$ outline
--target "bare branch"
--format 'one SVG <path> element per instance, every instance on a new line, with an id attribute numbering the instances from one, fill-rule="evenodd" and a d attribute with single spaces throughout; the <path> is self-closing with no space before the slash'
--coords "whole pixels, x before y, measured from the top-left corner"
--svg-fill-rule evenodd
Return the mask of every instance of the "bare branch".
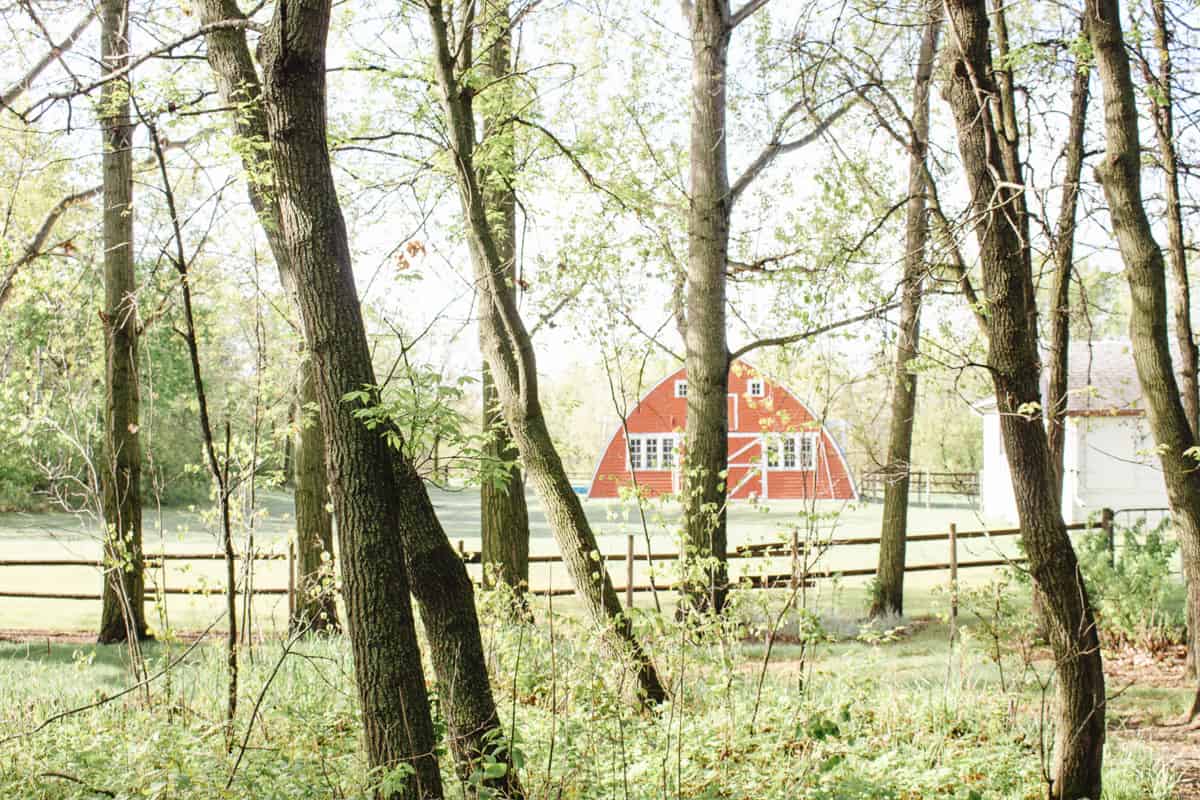
<path id="1" fill-rule="evenodd" d="M 586 280 L 581 282 L 565 295 L 552 307 L 540 316 L 530 330 L 530 337 L 535 336 L 541 328 L 546 326 L 569 304 L 576 299 L 588 282 Z"/>
<path id="2" fill-rule="evenodd" d="M 53 44 L 46 54 L 29 69 L 26 74 L 4 91 L 0 98 L 0 106 L 9 107 L 19 96 L 25 92 L 45 69 L 58 60 L 71 48 L 86 30 L 98 14 L 101 6 L 98 2 L 80 21 L 62 42 L 56 45 Z"/>
<path id="3" fill-rule="evenodd" d="M 10 264 L 0 279 L 0 311 L 9 300 L 16 276 L 20 269 L 28 264 L 43 253 L 43 249 L 59 219 L 71 208 L 81 204 L 99 195 L 102 190 L 102 186 L 94 186 L 79 192 L 68 195 L 59 200 L 47 214 L 38 230 L 23 250 L 22 254 Z"/>
<path id="4" fill-rule="evenodd" d="M 812 329 L 784 336 L 764 338 L 750 343 L 730 353 L 728 361 L 732 362 L 744 356 L 751 351 L 765 347 L 785 345 L 812 338 L 847 326 L 879 317 L 886 312 L 899 307 L 899 302 L 893 302 L 874 308 L 862 314 Z"/>
<path id="5" fill-rule="evenodd" d="M 15 279 L 20 270 L 45 253 L 47 241 L 61 218 L 72 208 L 87 202 L 101 194 L 103 186 L 98 185 L 67 195 L 58 201 L 47 214 L 37 231 L 23 249 L 21 255 L 8 266 L 0 278 L 0 312 L 10 299 Z M 187 139 L 163 143 L 164 149 L 169 150 L 184 147 L 189 143 L 206 134 L 203 132 Z M 143 171 L 155 167 L 154 159 L 149 159 L 140 163 L 136 171 Z M 64 242 L 55 246 L 64 246 Z"/>
<path id="6" fill-rule="evenodd" d="M 589 185 L 612 198 L 622 209 L 627 211 L 631 210 L 621 197 L 599 183 L 574 152 L 569 148 L 550 131 L 539 123 L 520 117 L 513 117 L 511 121 L 518 123 L 537 130 L 551 142 L 571 163 Z"/>
<path id="7" fill-rule="evenodd" d="M 120 79 L 142 64 L 152 59 L 169 54 L 182 45 L 219 30 L 263 30 L 260 24 L 248 19 L 226 19 L 202 25 L 195 30 L 176 39 L 144 53 L 130 60 L 120 68 L 104 74 L 88 84 L 65 91 L 48 93 L 28 107 L 23 113 L 14 111 L 24 122 L 32 121 L 34 113 L 58 100 L 65 100 L 90 93 L 96 89 L 112 81 Z"/>
<path id="8" fill-rule="evenodd" d="M 768 4 L 771 0 L 750 0 L 731 16 L 729 27 L 733 29 Z"/>
<path id="9" fill-rule="evenodd" d="M 730 202 L 734 203 L 749 186 L 778 156 L 799 150 L 815 141 L 858 102 L 858 97 L 852 97 L 818 123 L 810 132 L 799 138 L 786 142 L 782 141 L 786 126 L 790 119 L 805 108 L 804 100 L 797 100 L 785 113 L 777 124 L 771 140 L 768 144 L 733 184 L 730 190 Z"/>

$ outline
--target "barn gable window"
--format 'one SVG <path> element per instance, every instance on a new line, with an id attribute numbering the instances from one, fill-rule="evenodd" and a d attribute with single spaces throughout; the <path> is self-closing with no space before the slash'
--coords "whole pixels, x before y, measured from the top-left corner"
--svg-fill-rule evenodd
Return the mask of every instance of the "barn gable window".
<path id="1" fill-rule="evenodd" d="M 673 469 L 676 463 L 676 452 L 678 445 L 678 437 L 674 434 L 630 434 L 628 443 L 629 469 L 651 471 Z"/>
<path id="2" fill-rule="evenodd" d="M 760 379 L 752 379 L 748 381 L 748 396 L 757 398 L 762 397 L 765 395 L 764 381 Z"/>
<path id="3" fill-rule="evenodd" d="M 768 468 L 780 470 L 811 471 L 816 470 L 817 438 L 820 434 L 813 432 L 803 432 L 805 433 L 769 434 L 764 437 L 764 444 Z"/>
<path id="4" fill-rule="evenodd" d="M 676 380 L 674 386 L 674 396 L 677 398 L 687 398 L 688 384 L 686 380 Z"/>

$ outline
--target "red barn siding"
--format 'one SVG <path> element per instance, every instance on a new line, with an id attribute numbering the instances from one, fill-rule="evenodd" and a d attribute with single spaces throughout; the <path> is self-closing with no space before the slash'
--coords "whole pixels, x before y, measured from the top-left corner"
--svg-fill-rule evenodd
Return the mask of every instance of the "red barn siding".
<path id="1" fill-rule="evenodd" d="M 857 493 L 846 462 L 834 439 L 792 393 L 768 380 L 744 362 L 734 363 L 729 379 L 730 405 L 729 471 L 727 483 L 731 499 L 746 499 L 757 496 L 778 499 L 857 499 Z M 647 393 L 625 421 L 629 434 L 675 434 L 681 444 L 686 421 L 686 399 L 674 397 L 676 382 L 687 378 L 683 368 L 663 379 Z M 815 471 L 768 469 L 764 475 L 761 433 L 817 433 Z M 628 466 L 625 429 L 618 428 L 598 463 L 588 495 L 594 498 L 616 498 L 623 487 L 632 487 L 634 482 Z M 670 469 L 638 469 L 637 487 L 652 496 L 676 491 L 675 477 Z M 750 381 L 762 380 L 763 397 L 749 397 Z"/>

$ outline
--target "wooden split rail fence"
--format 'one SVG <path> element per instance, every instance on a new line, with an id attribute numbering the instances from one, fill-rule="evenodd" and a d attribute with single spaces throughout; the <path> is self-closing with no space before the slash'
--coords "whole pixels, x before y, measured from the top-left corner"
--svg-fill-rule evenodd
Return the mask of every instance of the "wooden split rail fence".
<path id="1" fill-rule="evenodd" d="M 914 469 L 909 471 L 909 495 L 913 502 L 922 504 L 926 507 L 932 507 L 935 497 L 964 497 L 972 503 L 976 502 L 980 496 L 980 478 L 978 472 L 943 472 Z M 867 473 L 860 476 L 858 486 L 861 496 L 870 499 L 882 500 L 888 484 L 897 480 L 897 475 L 881 470 Z"/>
<path id="2" fill-rule="evenodd" d="M 742 545 L 727 554 L 730 560 L 757 560 L 766 562 L 762 571 L 737 577 L 737 585 L 757 589 L 794 588 L 804 582 L 841 577 L 871 576 L 877 573 L 875 567 L 836 569 L 813 569 L 806 567 L 815 552 L 822 556 L 838 548 L 879 545 L 879 537 L 818 536 L 809 540 L 793 528 L 791 541 Z M 1013 537 L 1020 534 L 1020 528 L 960 531 L 952 524 L 947 532 L 908 534 L 907 542 L 948 542 L 947 561 L 906 565 L 905 572 L 945 571 L 956 581 L 958 569 L 992 568 L 1021 563 L 1021 558 L 959 560 L 959 542 L 968 539 Z M 634 592 L 669 591 L 675 587 L 669 583 L 635 584 L 635 562 L 678 561 L 677 552 L 636 552 L 637 536 L 627 534 L 625 553 L 605 555 L 606 563 L 625 562 L 624 583 L 615 588 L 625 593 L 627 604 L 632 604 Z M 254 560 L 288 560 L 288 587 L 252 587 L 254 595 L 287 595 L 290 608 L 294 607 L 295 579 L 294 556 L 290 549 L 287 553 L 258 552 L 253 555 Z M 0 559 L 0 567 L 101 567 L 101 561 L 86 559 L 45 558 L 41 559 Z M 225 559 L 221 553 L 155 553 L 145 555 L 147 569 L 161 568 L 164 561 L 217 561 Z M 100 594 L 81 593 L 0 591 L 0 598 L 100 601 Z M 1105 509 L 1097 523 L 1077 523 L 1066 525 L 1067 531 L 1102 530 L 1106 533 L 1110 554 L 1114 552 L 1113 511 Z M 221 595 L 225 589 L 217 587 L 169 588 L 162 590 L 166 595 Z M 571 588 L 544 586 L 530 588 L 534 595 L 567 595 L 575 593 Z M 466 564 L 480 564 L 482 559 L 480 551 L 468 551 L 460 539 L 457 549 Z M 563 562 L 560 554 L 530 554 L 530 564 Z M 785 558 L 791 562 L 786 572 L 768 570 Z M 147 600 L 156 597 L 159 590 L 147 585 Z"/>

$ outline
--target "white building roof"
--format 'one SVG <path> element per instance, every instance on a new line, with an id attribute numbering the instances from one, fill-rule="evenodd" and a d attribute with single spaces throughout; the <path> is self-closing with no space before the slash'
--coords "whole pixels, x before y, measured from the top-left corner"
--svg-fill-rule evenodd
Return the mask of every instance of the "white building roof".
<path id="1" fill-rule="evenodd" d="M 1142 414 L 1144 410 L 1141 404 L 1142 392 L 1134 363 L 1131 343 L 1127 339 L 1073 342 L 1069 345 L 1067 414 L 1076 416 Z M 994 411 L 996 403 L 994 396 L 982 399 L 974 404 L 974 408 L 982 414 Z M 1048 386 L 1048 353 L 1043 352 L 1043 371 L 1041 383 L 1041 392 L 1044 399 Z"/>

